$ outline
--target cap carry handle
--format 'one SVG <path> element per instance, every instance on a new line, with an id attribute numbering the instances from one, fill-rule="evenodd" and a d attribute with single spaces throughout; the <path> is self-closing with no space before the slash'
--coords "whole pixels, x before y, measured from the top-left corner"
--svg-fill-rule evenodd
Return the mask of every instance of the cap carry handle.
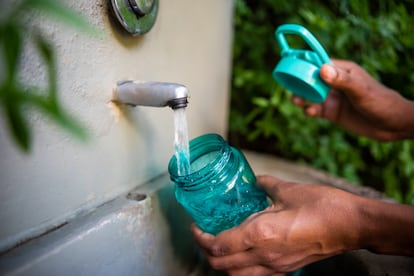
<path id="1" fill-rule="evenodd" d="M 294 50 L 290 48 L 285 36 L 287 34 L 297 35 L 301 37 L 311 48 L 318 58 L 317 62 L 319 66 L 326 63 L 331 63 L 330 59 L 327 53 L 323 47 L 319 42 L 307 29 L 302 26 L 295 24 L 286 24 L 279 26 L 275 33 L 276 39 L 281 49 L 281 56 L 287 56 L 293 54 L 299 50 Z M 307 58 L 313 59 L 311 56 Z M 309 52 L 308 50 L 304 52 Z"/>

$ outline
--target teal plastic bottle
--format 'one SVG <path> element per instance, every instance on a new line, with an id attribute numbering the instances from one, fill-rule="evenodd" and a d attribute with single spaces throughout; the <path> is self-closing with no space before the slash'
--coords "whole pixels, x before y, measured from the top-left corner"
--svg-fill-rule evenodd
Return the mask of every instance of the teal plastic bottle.
<path id="1" fill-rule="evenodd" d="M 175 184 L 175 195 L 177 200 L 191 216 L 196 224 L 204 231 L 215 235 L 222 231 L 238 225 L 253 213 L 260 211 L 266 208 L 268 204 L 266 193 L 261 189 L 256 186 L 256 178 L 252 170 L 244 156 L 239 150 L 231 146 L 220 136 L 216 134 L 205 134 L 190 141 L 190 173 L 187 175 L 178 175 L 178 166 L 176 157 L 174 155 L 170 160 L 168 168 L 171 179 Z"/>

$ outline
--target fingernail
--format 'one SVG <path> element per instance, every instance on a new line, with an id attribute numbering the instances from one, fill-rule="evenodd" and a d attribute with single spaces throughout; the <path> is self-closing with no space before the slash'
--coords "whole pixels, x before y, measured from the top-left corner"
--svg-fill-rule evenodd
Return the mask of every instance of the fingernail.
<path id="1" fill-rule="evenodd" d="M 323 75 L 324 79 L 328 81 L 336 79 L 336 78 L 338 74 L 336 68 L 334 66 L 327 64 L 323 66 L 325 67 L 324 68 Z"/>
<path id="2" fill-rule="evenodd" d="M 300 106 L 302 104 L 302 100 L 298 97 L 294 96 L 292 98 L 293 103 L 298 106 Z"/>
<path id="3" fill-rule="evenodd" d="M 305 110 L 307 116 L 314 117 L 317 115 L 317 111 L 316 108 L 312 107 L 314 106 L 310 106 L 306 108 L 306 112 Z"/>

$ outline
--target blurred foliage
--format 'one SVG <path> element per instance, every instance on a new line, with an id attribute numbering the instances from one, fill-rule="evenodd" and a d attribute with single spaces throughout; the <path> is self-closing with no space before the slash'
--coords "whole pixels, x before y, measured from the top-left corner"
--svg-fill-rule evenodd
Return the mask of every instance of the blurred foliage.
<path id="1" fill-rule="evenodd" d="M 12 3 L 3 0 L 0 6 L 2 13 L 0 19 L 0 66 L 1 70 L 0 83 L 0 109 L 4 114 L 12 137 L 21 150 L 28 152 L 31 146 L 32 136 L 28 118 L 28 111 L 32 109 L 42 112 L 50 117 L 51 119 L 77 137 L 83 139 L 87 137 L 86 129 L 66 112 L 58 99 L 58 88 L 56 59 L 53 45 L 39 29 L 32 26 L 29 19 L 35 15 L 42 14 L 53 18 L 78 29 L 89 32 L 93 29 L 86 20 L 76 12 L 67 7 L 57 0 L 25 0 Z M 22 82 L 18 72 L 22 61 L 22 54 L 28 39 L 35 45 L 36 53 L 42 61 L 47 72 L 48 82 L 46 88 L 39 88 Z"/>
<path id="2" fill-rule="evenodd" d="M 289 23 L 301 24 L 310 30 L 326 49 L 330 57 L 353 60 L 384 84 L 399 91 L 409 99 L 414 99 L 414 17 L 412 13 L 414 1 L 379 0 L 375 2 L 367 0 L 338 0 L 316 1 L 280 0 L 236 0 L 234 51 L 229 139 L 235 146 L 274 153 L 282 157 L 309 164 L 314 167 L 345 178 L 355 183 L 370 186 L 383 191 L 391 197 L 401 202 L 414 204 L 414 141 L 403 141 L 388 143 L 382 143 L 362 137 L 358 137 L 331 123 L 322 119 L 309 118 L 303 115 L 302 111 L 290 102 L 291 94 L 278 85 L 272 78 L 271 73 L 280 58 L 279 49 L 274 36 L 274 32 L 278 25 Z M 306 47 L 305 42 L 292 36 L 287 38 L 291 47 L 300 49 Z"/>

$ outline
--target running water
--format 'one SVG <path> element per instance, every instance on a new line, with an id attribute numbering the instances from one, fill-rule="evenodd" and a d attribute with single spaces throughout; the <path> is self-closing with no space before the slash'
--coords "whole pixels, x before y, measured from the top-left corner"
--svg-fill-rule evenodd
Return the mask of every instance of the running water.
<path id="1" fill-rule="evenodd" d="M 174 110 L 174 129 L 175 127 L 174 136 L 174 153 L 176 157 L 177 161 L 178 175 L 181 176 L 190 174 L 190 157 L 189 146 L 188 129 L 186 113 L 186 108 L 179 108 Z"/>

